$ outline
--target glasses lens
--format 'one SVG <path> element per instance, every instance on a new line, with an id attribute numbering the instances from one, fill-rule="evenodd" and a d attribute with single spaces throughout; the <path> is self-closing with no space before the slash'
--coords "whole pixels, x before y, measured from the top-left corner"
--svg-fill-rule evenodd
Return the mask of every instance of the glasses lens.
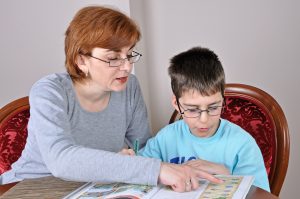
<path id="1" fill-rule="evenodd" d="M 193 109 L 189 109 L 184 111 L 184 116 L 188 118 L 195 118 L 200 116 L 203 112 L 208 112 L 206 113 L 210 116 L 216 116 L 221 114 L 222 106 L 218 106 L 216 107 L 211 107 L 206 110 Z"/>
<path id="2" fill-rule="evenodd" d="M 189 118 L 193 118 L 201 116 L 200 115 L 200 113 L 198 109 L 192 109 L 188 110 L 185 110 L 184 112 L 184 116 Z"/>
<path id="3" fill-rule="evenodd" d="M 123 64 L 124 62 L 124 60 L 122 59 L 118 59 L 114 60 L 110 60 L 109 62 L 109 66 L 112 67 L 117 67 Z"/>
<path id="4" fill-rule="evenodd" d="M 135 63 L 139 60 L 140 56 L 141 55 L 135 55 L 131 57 L 130 56 L 129 61 L 131 63 Z"/>
<path id="5" fill-rule="evenodd" d="M 208 113 L 210 116 L 214 116 L 222 114 L 221 113 L 222 106 L 217 106 L 219 107 L 212 107 L 208 109 Z"/>
<path id="6" fill-rule="evenodd" d="M 141 55 L 141 54 L 134 52 L 133 51 L 133 55 L 127 58 L 123 59 L 110 60 L 109 62 L 109 66 L 112 67 L 118 67 L 124 64 L 124 63 L 126 59 L 128 60 L 130 64 L 135 63 L 140 59 Z"/>

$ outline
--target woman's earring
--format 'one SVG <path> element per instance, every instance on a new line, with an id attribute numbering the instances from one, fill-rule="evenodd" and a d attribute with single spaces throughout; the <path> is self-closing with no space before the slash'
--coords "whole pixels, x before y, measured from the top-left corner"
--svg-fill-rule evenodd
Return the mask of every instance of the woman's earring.
<path id="1" fill-rule="evenodd" d="M 85 76 L 88 77 L 89 75 L 89 73 L 88 69 L 85 73 Z"/>

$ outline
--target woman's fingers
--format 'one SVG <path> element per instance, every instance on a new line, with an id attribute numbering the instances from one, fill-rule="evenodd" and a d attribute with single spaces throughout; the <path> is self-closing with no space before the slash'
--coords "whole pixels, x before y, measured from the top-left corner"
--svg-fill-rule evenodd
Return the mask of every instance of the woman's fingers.
<path id="1" fill-rule="evenodd" d="M 160 172 L 159 177 L 159 183 L 171 186 L 172 189 L 177 192 L 185 192 L 197 189 L 199 186 L 199 179 L 202 178 L 214 183 L 220 183 L 224 182 L 206 171 L 204 171 L 194 166 L 191 166 L 187 164 L 181 164 L 181 165 L 166 163 L 162 163 Z"/>
<path id="2" fill-rule="evenodd" d="M 192 179 L 188 179 L 187 181 L 186 179 L 185 186 L 185 191 L 188 191 L 186 192 L 193 190 L 193 186 L 191 180 Z"/>
<path id="3" fill-rule="evenodd" d="M 197 177 L 192 177 L 190 181 L 191 181 L 192 189 L 195 190 L 199 188 L 199 178 Z"/>
<path id="4" fill-rule="evenodd" d="M 174 191 L 181 192 L 190 191 L 198 188 L 199 186 L 199 179 L 202 178 L 206 179 L 214 183 L 222 183 L 223 181 L 206 172 L 207 171 L 201 171 L 203 170 L 184 164 L 180 165 L 167 163 L 162 163 L 159 178 L 159 183 L 171 186 Z"/>
<path id="5" fill-rule="evenodd" d="M 134 156 L 135 154 L 134 150 L 130 149 L 123 149 L 118 153 L 125 155 L 129 155 Z"/>
<path id="6" fill-rule="evenodd" d="M 198 179 L 201 178 L 205 179 L 211 182 L 219 184 L 219 183 L 223 183 L 223 180 L 220 179 L 205 171 L 199 170 L 201 169 L 196 169 L 195 171 L 197 175 Z"/>
<path id="7" fill-rule="evenodd" d="M 186 177 L 184 173 L 183 174 L 183 170 L 180 165 L 173 164 L 169 163 L 161 163 L 161 167 L 159 177 L 159 183 L 162 183 L 160 184 L 171 186 L 172 189 L 177 192 L 184 192 L 185 190 L 185 181 Z"/>
<path id="8" fill-rule="evenodd" d="M 132 155 L 132 156 L 136 155 L 133 149 L 128 149 L 127 153 L 128 151 L 128 155 Z"/>

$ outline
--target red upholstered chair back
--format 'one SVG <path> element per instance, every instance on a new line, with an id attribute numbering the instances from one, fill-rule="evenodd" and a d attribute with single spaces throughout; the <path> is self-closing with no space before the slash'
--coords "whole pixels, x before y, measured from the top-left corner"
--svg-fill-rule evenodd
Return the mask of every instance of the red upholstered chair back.
<path id="1" fill-rule="evenodd" d="M 30 115 L 29 108 L 30 110 L 28 97 L 23 97 L 12 102 L 1 108 L 0 113 L 0 175 L 6 171 L 11 169 L 11 164 L 18 160 L 24 148 L 26 142 L 27 136 L 27 128 L 28 120 Z"/>
<path id="2" fill-rule="evenodd" d="M 241 84 L 226 84 L 225 91 L 225 105 L 221 117 L 230 121 L 242 127 L 254 137 L 262 152 L 269 180 L 271 191 L 274 195 L 279 195 L 282 186 L 287 172 L 289 157 L 289 134 L 287 121 L 283 112 L 280 106 L 272 96 L 258 88 L 252 86 Z M 179 119 L 180 116 L 175 109 L 169 123 L 171 123 Z"/>

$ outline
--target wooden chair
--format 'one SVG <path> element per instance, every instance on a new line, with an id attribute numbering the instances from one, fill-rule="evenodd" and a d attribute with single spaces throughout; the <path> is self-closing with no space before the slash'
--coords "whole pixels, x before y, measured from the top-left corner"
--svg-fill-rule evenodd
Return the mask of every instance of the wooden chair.
<path id="1" fill-rule="evenodd" d="M 271 193 L 278 196 L 282 187 L 286 174 L 288 166 L 290 146 L 289 141 L 289 132 L 286 118 L 280 106 L 272 96 L 262 90 L 252 86 L 241 84 L 226 84 L 225 89 L 225 105 L 221 117 L 230 121 L 242 127 L 254 137 L 262 152 L 270 184 Z M 170 119 L 169 124 L 181 118 L 180 114 L 175 110 Z"/>
<path id="2" fill-rule="evenodd" d="M 25 146 L 27 137 L 27 126 L 30 114 L 29 111 L 30 107 L 29 105 L 29 101 L 28 97 L 24 97 L 11 102 L 3 107 L 0 111 L 0 174 L 11 169 L 11 164 L 18 160 Z M 5 185 L 0 186 L 0 196 L 6 191 L 16 184 L 16 183 Z"/>

